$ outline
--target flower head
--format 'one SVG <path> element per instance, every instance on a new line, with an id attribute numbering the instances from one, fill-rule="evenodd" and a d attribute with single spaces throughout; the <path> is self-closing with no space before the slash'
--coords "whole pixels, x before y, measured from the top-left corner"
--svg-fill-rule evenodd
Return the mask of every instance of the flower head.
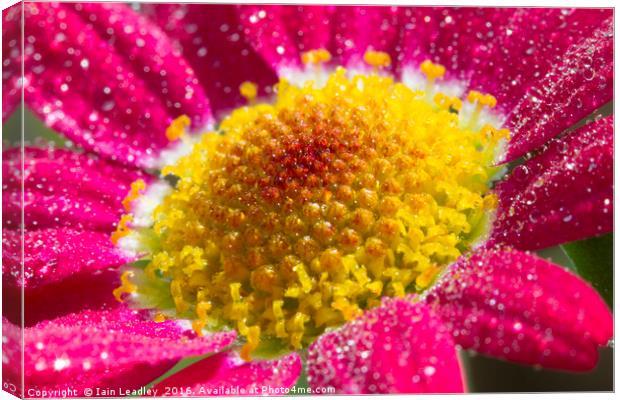
<path id="1" fill-rule="evenodd" d="M 140 226 L 133 234 L 125 231 L 124 223 L 118 228 L 136 242 L 149 260 L 139 286 L 127 283 L 122 288 L 151 304 L 166 298 L 175 305 L 176 315 L 187 315 L 195 320 L 196 332 L 229 325 L 249 340 L 245 352 L 277 347 L 282 351 L 306 347 L 328 328 L 335 327 L 380 304 L 382 296 L 401 296 L 424 291 L 444 268 L 466 252 L 488 231 L 488 222 L 496 204 L 489 183 L 500 168 L 492 166 L 501 136 L 497 128 L 477 121 L 477 114 L 461 116 L 450 106 L 457 101 L 438 91 L 433 98 L 421 91 L 415 91 L 389 77 L 373 74 L 348 77 L 341 67 L 329 76 L 323 86 L 309 80 L 302 88 L 281 79 L 273 102 L 238 108 L 222 121 L 217 132 L 205 133 L 189 154 L 162 171 L 179 179 L 174 188 L 153 211 L 153 226 Z M 425 62 L 421 68 L 432 85 L 443 67 Z M 385 65 L 386 53 L 368 52 L 365 57 L 372 66 Z M 471 92 L 469 101 L 477 104 L 477 113 L 491 96 Z M 242 85 L 247 97 L 252 100 L 254 92 Z M 326 51 L 309 52 L 326 60 Z M 165 281 L 163 293 L 151 289 Z M 168 129 L 177 129 L 177 120 Z"/>
<path id="2" fill-rule="evenodd" d="M 28 31 L 23 55 L 11 51 L 3 62 L 9 72 L 23 61 L 26 73 L 22 80 L 3 74 L 9 106 L 23 81 L 26 104 L 50 126 L 70 138 L 81 150 L 33 147 L 5 152 L 3 164 L 16 172 L 8 174 L 3 212 L 6 296 L 26 296 L 25 389 L 147 384 L 133 377 L 155 378 L 182 357 L 220 352 L 157 384 L 195 389 L 235 383 L 248 390 L 259 383 L 292 386 L 302 367 L 297 351 L 306 351 L 310 384 L 350 392 L 462 391 L 463 387 L 455 345 L 518 362 L 580 371 L 596 365 L 598 348 L 612 337 L 611 313 L 596 291 L 572 273 L 526 252 L 612 231 L 613 118 L 604 117 L 555 139 L 557 135 L 612 98 L 612 18 L 608 10 L 434 9 L 421 8 L 162 5 L 144 7 L 141 15 L 122 4 L 26 4 L 24 9 Z M 4 325 L 5 347 L 16 346 L 20 313 L 9 313 Z M 16 383 L 19 354 L 12 350 L 5 363 L 10 379 Z M 3 13 L 9 32 L 17 36 L 19 13 Z M 279 359 L 247 361 L 290 353 Z M 22 245 L 26 274 L 20 269 Z"/>

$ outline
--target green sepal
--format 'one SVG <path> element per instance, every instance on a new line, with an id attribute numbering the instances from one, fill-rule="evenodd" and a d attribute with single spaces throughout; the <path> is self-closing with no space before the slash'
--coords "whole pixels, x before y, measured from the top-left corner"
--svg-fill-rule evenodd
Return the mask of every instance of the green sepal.
<path id="1" fill-rule="evenodd" d="M 613 232 L 605 235 L 564 244 L 562 247 L 575 266 L 577 273 L 591 284 L 598 291 L 609 306 L 613 309 Z"/>

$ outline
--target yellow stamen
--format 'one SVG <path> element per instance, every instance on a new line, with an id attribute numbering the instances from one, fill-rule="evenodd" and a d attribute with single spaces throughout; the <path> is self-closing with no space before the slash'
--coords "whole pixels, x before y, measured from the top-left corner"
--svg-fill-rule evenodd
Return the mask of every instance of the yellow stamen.
<path id="1" fill-rule="evenodd" d="M 252 104 L 255 99 L 256 99 L 258 91 L 258 86 L 254 83 L 249 81 L 245 81 L 240 85 L 239 90 L 240 94 L 247 100 L 249 104 Z"/>
<path id="2" fill-rule="evenodd" d="M 485 94 L 475 90 L 471 90 L 468 94 L 467 99 L 468 102 L 482 106 L 485 106 L 489 108 L 493 108 L 496 106 L 497 102 L 496 98 L 489 94 Z"/>
<path id="3" fill-rule="evenodd" d="M 246 361 L 251 361 L 251 353 L 258 347 L 260 339 L 259 340 L 261 329 L 257 326 L 248 327 L 247 338 L 247 342 L 243 346 L 240 352 L 241 358 Z"/>
<path id="4" fill-rule="evenodd" d="M 313 67 L 315 74 L 315 78 L 317 82 L 321 79 L 322 65 L 330 61 L 331 59 L 331 54 L 328 50 L 324 49 L 315 49 L 302 53 L 301 57 L 303 64 L 309 67 Z"/>
<path id="5" fill-rule="evenodd" d="M 385 52 L 371 50 L 367 50 L 364 54 L 363 58 L 366 63 L 374 68 L 376 73 L 379 69 L 389 67 L 391 64 L 391 58 L 389 54 Z"/>
<path id="6" fill-rule="evenodd" d="M 483 205 L 485 209 L 489 210 L 493 210 L 497 208 L 499 201 L 497 195 L 493 193 L 489 193 L 491 194 L 486 195 L 483 200 Z"/>
<path id="7" fill-rule="evenodd" d="M 123 302 L 122 295 L 127 294 L 135 293 L 137 290 L 137 286 L 128 279 L 134 276 L 132 271 L 126 271 L 121 274 L 120 280 L 121 278 L 121 286 L 113 290 L 113 295 L 118 302 Z"/>
<path id="8" fill-rule="evenodd" d="M 184 136 L 187 127 L 189 127 L 191 122 L 189 117 L 186 115 L 181 115 L 173 120 L 169 126 L 166 130 L 166 136 L 169 141 L 174 141 Z"/>
<path id="9" fill-rule="evenodd" d="M 425 60 L 420 66 L 420 71 L 426 75 L 428 81 L 432 83 L 438 78 L 442 78 L 445 74 L 446 70 L 443 65 L 433 63 L 431 60 Z"/>
<path id="10" fill-rule="evenodd" d="M 189 309 L 189 304 L 185 301 L 184 297 L 185 289 L 185 285 L 181 281 L 177 280 L 173 280 L 170 284 L 170 293 L 175 304 L 178 313 L 183 313 Z"/>
<path id="11" fill-rule="evenodd" d="M 501 139 L 508 140 L 510 139 L 510 131 L 504 128 L 499 130 L 489 124 L 485 124 L 481 129 L 481 131 L 485 137 L 493 143 L 497 143 Z"/>
<path id="12" fill-rule="evenodd" d="M 432 97 L 434 82 L 435 84 L 436 79 L 441 78 L 445 75 L 445 67 L 442 65 L 433 63 L 431 60 L 425 60 L 420 66 L 420 71 L 426 75 L 427 79 L 424 91 L 425 91 L 427 101 L 430 101 Z M 460 108 L 460 98 L 453 102 Z M 441 93 L 441 98 L 447 98 L 447 96 Z M 435 102 L 437 103 L 437 98 L 434 98 Z"/>
<path id="13" fill-rule="evenodd" d="M 207 323 L 207 314 L 211 308 L 211 304 L 204 301 L 200 301 L 196 306 L 195 312 L 198 318 L 193 321 L 192 324 L 193 329 L 198 336 L 203 336 L 203 329 Z"/>
<path id="14" fill-rule="evenodd" d="M 416 279 L 416 284 L 419 288 L 424 289 L 430 286 L 430 285 L 434 280 L 438 274 L 442 270 L 437 266 L 432 266 L 421 273 Z"/>
<path id="15" fill-rule="evenodd" d="M 111 234 L 111 240 L 114 245 L 117 245 L 118 241 L 123 237 L 127 236 L 131 231 L 127 225 L 133 220 L 133 216 L 130 214 L 124 214 L 121 218 L 117 225 L 116 231 Z"/>
<path id="16" fill-rule="evenodd" d="M 153 321 L 159 323 L 166 321 L 167 318 L 166 315 L 160 312 L 159 312 L 155 314 L 153 318 Z"/>
<path id="17" fill-rule="evenodd" d="M 498 130 L 495 135 L 496 139 L 503 139 L 507 141 L 509 141 L 511 137 L 511 134 L 509 129 L 504 128 L 499 130 Z"/>
<path id="18" fill-rule="evenodd" d="M 442 93 L 436 93 L 433 100 L 437 106 L 448 111 L 453 110 L 457 112 L 461 110 L 462 104 L 461 100 L 457 97 L 452 96 L 448 96 Z"/>
<path id="19" fill-rule="evenodd" d="M 318 65 L 329 62 L 331 59 L 331 55 L 329 51 L 325 49 L 315 49 L 302 53 L 301 57 L 303 64 L 308 65 Z"/>
<path id="20" fill-rule="evenodd" d="M 139 197 L 145 189 L 146 187 L 145 181 L 143 179 L 139 179 L 133 182 L 132 181 L 129 194 L 123 199 L 122 204 L 126 211 L 131 211 L 131 203 Z"/>
<path id="21" fill-rule="evenodd" d="M 468 124 L 468 128 L 473 128 L 478 122 L 479 117 L 481 112 L 484 107 L 493 108 L 496 106 L 497 102 L 496 98 L 489 94 L 485 94 L 475 90 L 471 90 L 467 96 L 467 101 L 477 106 L 471 116 L 470 120 Z"/>

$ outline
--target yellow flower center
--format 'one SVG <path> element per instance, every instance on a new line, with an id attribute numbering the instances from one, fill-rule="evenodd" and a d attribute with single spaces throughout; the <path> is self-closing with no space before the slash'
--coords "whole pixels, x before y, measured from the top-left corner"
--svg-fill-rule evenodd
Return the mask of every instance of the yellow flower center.
<path id="1" fill-rule="evenodd" d="M 447 265 L 469 250 L 486 231 L 488 219 L 497 205 L 489 183 L 498 170 L 493 165 L 497 144 L 508 133 L 488 125 L 477 128 L 459 115 L 461 100 L 439 93 L 431 97 L 377 73 L 347 77 L 345 69 L 337 68 L 322 87 L 311 81 L 299 87 L 282 80 L 277 84 L 274 102 L 238 108 L 222 121 L 217 131 L 204 134 L 189 154 L 161 172 L 178 178 L 174 188 L 153 211 L 153 226 L 134 230 L 146 251 L 148 260 L 141 279 L 125 276 L 117 294 L 131 291 L 148 300 L 144 303 L 165 308 L 167 298 L 172 306 L 167 317 L 190 317 L 196 331 L 234 327 L 246 341 L 241 354 L 245 357 L 274 349 L 302 349 L 328 328 L 336 327 L 379 304 L 382 296 L 396 296 L 425 291 Z M 444 68 L 428 62 L 421 66 L 431 85 L 444 74 Z M 386 53 L 367 53 L 367 62 L 373 66 L 389 65 Z M 240 89 L 249 101 L 255 98 L 256 86 L 244 85 Z M 329 59 L 322 51 L 305 56 L 313 63 Z M 491 106 L 490 97 L 477 93 L 469 100 Z M 173 124 L 176 139 L 179 126 L 188 125 L 184 119 Z M 116 237 L 127 235 L 127 219 Z M 131 201 L 143 187 L 143 183 L 132 189 Z"/>

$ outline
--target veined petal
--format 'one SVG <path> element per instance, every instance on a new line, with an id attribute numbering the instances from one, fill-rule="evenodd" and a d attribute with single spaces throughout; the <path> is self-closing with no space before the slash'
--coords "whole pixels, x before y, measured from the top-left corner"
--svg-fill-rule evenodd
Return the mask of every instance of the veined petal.
<path id="1" fill-rule="evenodd" d="M 160 382 L 152 388 L 157 391 L 154 395 L 183 396 L 194 396 L 205 397 L 225 395 L 249 396 L 264 395 L 281 395 L 286 394 L 285 390 L 295 384 L 301 372 L 301 359 L 295 352 L 274 360 L 257 360 L 249 362 L 243 361 L 234 351 L 214 355 L 193 364 Z"/>
<path id="2" fill-rule="evenodd" d="M 172 117 L 184 114 L 192 117 L 192 123 L 198 127 L 203 127 L 211 122 L 208 100 L 188 62 L 182 57 L 165 34 L 147 19 L 138 15 L 129 7 L 123 5 L 111 3 L 79 3 L 73 5 L 74 9 L 84 18 L 90 21 L 100 21 L 92 25 L 104 40 L 113 43 L 116 51 L 141 68 L 137 73 L 146 83 L 148 87 L 162 88 L 161 93 L 165 98 L 164 104 Z"/>
<path id="3" fill-rule="evenodd" d="M 375 6 L 330 7 L 318 6 L 272 6 L 258 5 L 246 6 L 239 6 L 240 20 L 244 27 L 244 32 L 256 50 L 276 71 L 285 73 L 292 69 L 303 69 L 301 62 L 301 54 L 305 51 L 322 48 L 329 50 L 334 57 L 334 64 L 355 68 L 366 68 L 363 56 L 367 50 L 386 51 L 395 61 L 398 55 L 396 47 L 400 31 L 400 8 Z"/>
<path id="4" fill-rule="evenodd" d="M 266 62 L 253 49 L 244 34 L 235 5 L 213 4 L 142 4 L 142 10 L 149 16 L 170 36 L 194 69 L 209 98 L 211 107 L 216 115 L 245 103 L 244 99 L 239 93 L 239 87 L 242 82 L 249 81 L 257 83 L 260 95 L 270 94 L 271 86 L 277 82 L 276 74 Z"/>
<path id="5" fill-rule="evenodd" d="M 282 9 L 282 19 L 287 31 L 295 43 L 299 53 L 307 51 L 324 48 L 329 50 L 332 36 L 332 28 L 331 19 L 336 8 L 335 6 L 312 5 L 297 5 L 295 6 L 280 6 Z"/>
<path id="6" fill-rule="evenodd" d="M 141 177 L 147 179 L 143 173 L 130 168 L 110 163 L 64 149 L 26 147 L 24 153 L 23 161 L 24 201 L 22 208 L 22 194 L 21 149 L 11 149 L 3 153 L 3 227 L 17 229 L 21 222 L 21 213 L 24 212 L 24 224 L 26 230 L 56 227 L 70 227 L 76 229 L 85 229 L 111 233 L 123 210 L 121 202 L 129 191 L 131 182 Z"/>
<path id="7" fill-rule="evenodd" d="M 440 281 L 425 297 L 425 301 L 441 317 L 452 333 L 455 341 L 465 348 L 510 361 L 566 370 L 589 370 L 596 365 L 598 358 L 598 347 L 606 344 L 612 335 L 613 323 L 611 312 L 597 292 L 578 277 L 556 265 L 531 255 L 514 250 L 481 250 L 469 258 L 463 258 L 452 266 Z"/>
<path id="8" fill-rule="evenodd" d="M 24 324 L 29 326 L 43 319 L 47 319 L 88 308 L 113 307 L 118 304 L 112 295 L 112 290 L 120 284 L 118 277 L 118 268 L 130 260 L 122 256 L 113 246 L 107 233 L 87 231 L 78 231 L 67 228 L 51 228 L 39 230 L 26 230 L 23 235 L 23 276 L 22 272 L 22 231 L 5 229 L 2 242 L 3 298 L 12 306 L 6 309 L 4 315 L 12 321 L 20 321 L 19 299 L 23 292 L 25 309 L 24 314 Z"/>
<path id="9" fill-rule="evenodd" d="M 26 28 L 25 35 L 28 39 L 25 48 L 25 102 L 50 126 L 85 148 L 121 162 L 147 167 L 161 150 L 170 144 L 164 132 L 173 118 L 186 114 L 192 119 L 193 126 L 200 128 L 211 123 L 210 111 L 204 92 L 186 61 L 176 52 L 164 34 L 145 18 L 133 12 L 127 5 L 111 4 L 27 3 L 25 7 Z"/>
<path id="10" fill-rule="evenodd" d="M 471 88 L 491 93 L 497 98 L 499 106 L 508 113 L 523 97 L 528 88 L 543 77 L 550 69 L 561 61 L 566 49 L 590 35 L 594 29 L 600 25 L 603 20 L 611 15 L 611 9 L 556 9 L 542 8 L 540 9 L 516 9 L 502 28 L 491 37 L 485 38 L 490 42 L 477 48 L 474 57 L 476 61 L 472 67 Z"/>
<path id="11" fill-rule="evenodd" d="M 111 243 L 109 235 L 98 232 L 72 230 L 67 228 L 35 230 L 24 231 L 24 277 L 23 282 L 14 278 L 18 276 L 21 266 L 20 248 L 21 244 L 21 231 L 4 229 L 3 236 L 4 251 L 3 256 L 3 273 L 5 277 L 5 282 L 11 287 L 15 286 L 30 289 L 39 287 L 61 281 L 77 273 L 101 271 L 111 267 L 120 265 L 128 261 L 120 255 Z"/>
<path id="12" fill-rule="evenodd" d="M 292 68 L 301 66 L 301 60 L 299 52 L 294 39 L 287 31 L 284 22 L 284 6 L 258 5 L 238 5 L 238 12 L 240 24 L 243 26 L 243 32 L 255 49 L 276 72 L 284 68 Z"/>
<path id="13" fill-rule="evenodd" d="M 514 169 L 510 175 L 496 187 L 500 202 L 491 241 L 507 244 L 522 249 L 538 249 L 610 232 L 613 228 L 613 117 L 606 117 L 585 126 L 564 137 L 550 142 L 542 153 Z"/>
<path id="14" fill-rule="evenodd" d="M 613 96 L 613 17 L 609 17 L 590 35 L 564 52 L 560 61 L 536 84 L 531 87 L 526 96 L 516 106 L 509 118 L 507 124 L 513 134 L 504 161 L 511 161 L 543 144 L 550 139 L 588 115 L 597 108 L 612 100 Z"/>
<path id="15" fill-rule="evenodd" d="M 403 74 L 419 72 L 419 66 L 424 60 L 429 59 L 446 67 L 446 81 L 456 79 L 466 83 L 479 62 L 478 54 L 486 52 L 491 42 L 489 39 L 500 34 L 507 19 L 513 14 L 515 9 L 507 8 L 466 8 L 444 7 L 431 8 L 421 7 L 412 7 L 405 10 L 405 20 L 403 24 L 403 34 L 400 46 L 402 54 L 399 59 L 399 69 Z"/>
<path id="16" fill-rule="evenodd" d="M 217 352 L 230 345 L 236 336 L 231 332 L 223 332 L 197 338 L 192 330 L 182 327 L 178 321 L 153 322 L 147 319 L 145 314 L 123 308 L 111 311 L 87 311 L 40 323 L 23 331 L 25 389 L 55 389 L 70 388 L 78 391 L 71 396 L 84 397 L 84 389 L 91 388 L 136 389 L 152 380 L 183 357 Z M 3 344 L 5 348 L 19 345 L 19 328 L 4 320 Z M 3 361 L 3 365 L 14 377 L 21 372 L 13 370 L 19 363 L 20 352 L 11 351 Z"/>
<path id="17" fill-rule="evenodd" d="M 11 149 L 3 153 L 3 288 L 3 298 L 6 305 L 4 315 L 12 321 L 21 321 L 21 300 L 24 296 L 24 324 L 31 325 L 42 320 L 89 308 L 116 307 L 119 303 L 112 297 L 112 290 L 119 285 L 117 268 L 130 260 L 122 256 L 113 248 L 110 235 L 123 211 L 121 201 L 129 191 L 130 181 L 144 176 L 141 172 L 63 149 L 26 147 L 23 156 L 24 169 L 22 174 L 22 149 Z M 19 229 L 24 211 L 23 250 L 22 254 L 22 233 Z M 25 190 L 23 194 L 25 202 L 22 208 L 22 176 Z M 24 276 L 20 275 L 22 259 L 24 263 Z"/>
<path id="18" fill-rule="evenodd" d="M 332 19 L 333 31 L 333 52 L 341 65 L 354 68 L 365 67 L 363 56 L 367 50 L 383 51 L 389 53 L 394 63 L 398 58 L 397 46 L 401 27 L 399 15 L 401 10 L 399 7 L 369 6 L 343 6 L 337 7 Z"/>
<path id="19" fill-rule="evenodd" d="M 422 303 L 414 304 L 404 299 L 385 299 L 383 305 L 367 312 L 361 317 L 334 331 L 324 334 L 310 347 L 308 357 L 308 376 L 310 387 L 321 388 L 333 387 L 339 393 L 432 393 L 463 392 L 463 385 L 460 367 L 453 341 L 440 319 Z"/>

